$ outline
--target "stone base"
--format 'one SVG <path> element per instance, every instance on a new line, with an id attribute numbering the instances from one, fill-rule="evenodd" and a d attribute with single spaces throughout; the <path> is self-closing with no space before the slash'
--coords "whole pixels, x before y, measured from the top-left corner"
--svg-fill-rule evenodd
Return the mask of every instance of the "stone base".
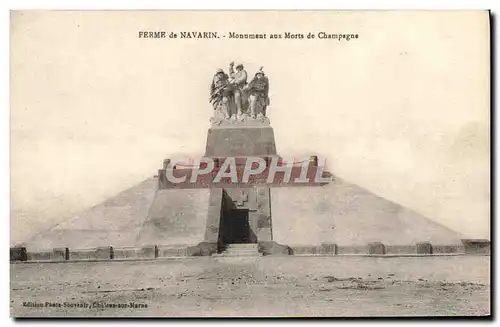
<path id="1" fill-rule="evenodd" d="M 217 253 L 218 245 L 216 242 L 202 242 L 197 245 L 192 247 L 188 247 L 188 255 L 191 256 L 210 256 L 215 253 Z"/>
<path id="2" fill-rule="evenodd" d="M 489 240 L 481 239 L 462 239 L 462 242 L 464 246 L 466 254 L 487 254 L 489 255 L 491 251 L 491 243 Z"/>
<path id="3" fill-rule="evenodd" d="M 291 255 L 292 253 L 292 249 L 288 246 L 279 244 L 273 241 L 262 241 L 258 243 L 258 248 L 260 253 L 264 255 Z"/>
<path id="4" fill-rule="evenodd" d="M 259 124 L 255 126 L 244 126 L 238 125 L 232 126 L 219 126 L 210 128 L 208 132 L 205 156 L 218 157 L 243 156 L 261 156 L 276 155 L 276 148 L 273 129 L 268 126 Z"/>
<path id="5" fill-rule="evenodd" d="M 256 127 L 269 126 L 270 122 L 268 118 L 264 116 L 257 117 L 255 118 L 251 117 L 247 114 L 243 114 L 238 120 L 236 116 L 232 116 L 229 120 L 224 118 L 225 117 L 218 114 L 210 119 L 210 123 L 211 123 L 213 127 L 230 127 L 234 128 L 241 127 Z"/>
<path id="6" fill-rule="evenodd" d="M 26 261 L 28 258 L 26 247 L 14 247 L 10 248 L 10 261 Z"/>

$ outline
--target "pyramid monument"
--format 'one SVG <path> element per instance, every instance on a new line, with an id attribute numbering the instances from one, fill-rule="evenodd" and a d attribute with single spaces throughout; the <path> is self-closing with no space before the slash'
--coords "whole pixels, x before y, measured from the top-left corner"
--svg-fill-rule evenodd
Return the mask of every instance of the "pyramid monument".
<path id="1" fill-rule="evenodd" d="M 23 244 L 27 251 L 40 251 L 58 248 L 81 249 L 104 247 L 122 248 L 154 245 L 172 249 L 169 253 L 188 255 L 211 255 L 222 251 L 227 245 L 235 243 L 255 243 L 262 254 L 401 254 L 417 254 L 431 247 L 434 253 L 460 253 L 464 251 L 461 235 L 407 208 L 380 197 L 361 187 L 347 182 L 335 176 L 331 182 L 323 186 L 301 187 L 274 187 L 270 185 L 251 185 L 241 188 L 162 189 L 161 182 L 165 172 L 165 166 L 157 175 L 54 227 L 37 235 Z M 205 157 L 254 156 L 277 155 L 273 129 L 270 125 L 256 121 L 252 123 L 231 123 L 215 124 L 208 130 Z"/>
<path id="2" fill-rule="evenodd" d="M 224 253 L 230 248 L 246 245 L 260 255 L 420 255 L 454 253 L 465 253 L 463 236 L 407 208 L 378 196 L 363 188 L 335 176 L 327 185 L 278 187 L 272 184 L 248 184 L 235 187 L 215 187 L 185 188 L 167 187 L 166 176 L 169 161 L 165 160 L 157 175 L 46 231 L 15 247 L 14 257 L 32 260 L 86 258 L 110 259 L 140 257 L 153 258 L 175 256 L 215 255 Z M 267 104 L 260 104 L 250 97 L 251 106 L 261 107 L 257 117 L 252 107 L 251 115 L 226 116 L 219 109 L 215 110 L 207 133 L 205 157 L 214 158 L 279 157 L 273 129 L 265 113 Z M 212 91 L 219 95 L 217 89 L 213 83 Z"/>

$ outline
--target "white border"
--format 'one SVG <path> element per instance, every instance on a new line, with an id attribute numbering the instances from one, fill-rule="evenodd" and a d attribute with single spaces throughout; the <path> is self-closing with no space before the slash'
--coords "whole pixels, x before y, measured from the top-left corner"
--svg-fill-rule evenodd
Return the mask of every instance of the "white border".
<path id="1" fill-rule="evenodd" d="M 420 9 L 428 10 L 451 9 L 489 9 L 495 7 L 495 0 L 490 0 L 460 1 L 444 0 L 408 0 L 404 1 L 388 0 L 355 0 L 345 1 L 333 0 L 329 1 L 311 0 L 306 1 L 300 0 L 291 0 L 283 2 L 268 0 L 237 1 L 219 0 L 206 1 L 194 0 L 172 1 L 150 0 L 136 1 L 124 0 L 120 1 L 98 0 L 77 0 L 73 1 L 49 0 L 42 1 L 32 0 L 23 0 L 21 1 L 4 1 L 9 9 L 111 9 L 115 10 L 134 9 L 148 9 L 213 10 L 223 9 L 227 10 L 238 9 L 270 10 L 270 9 L 293 10 L 303 9 L 318 10 L 324 9 L 335 10 L 344 10 L 348 9 L 359 10 L 388 10 L 401 9 L 405 10 Z"/>
<path id="2" fill-rule="evenodd" d="M 358 0 L 344 1 L 292 0 L 279 2 L 267 0 L 238 1 L 233 0 L 217 1 L 202 1 L 184 0 L 176 2 L 169 2 L 158 0 L 130 1 L 85 0 L 69 1 L 56 0 L 46 1 L 27 0 L 25 1 L 2 1 L 0 5 L 3 9 L 0 13 L 0 32 L 3 50 L 1 54 L 2 86 L 1 91 L 3 103 L 0 120 L 0 144 L 1 148 L 0 173 L 1 182 L 0 187 L 0 203 L 1 217 L 6 224 L 2 225 L 1 231 L 4 244 L 0 259 L 4 266 L 2 273 L 2 290 L 0 300 L 0 308 L 5 325 L 9 326 L 14 324 L 13 320 L 9 318 L 9 269 L 7 251 L 9 240 L 9 207 L 10 203 L 9 190 L 9 112 L 9 10 L 24 9 L 65 9 L 98 10 L 107 9 L 120 10 L 143 9 L 198 10 L 239 9 L 262 10 L 276 9 L 295 10 L 300 9 L 319 10 L 323 9 L 338 10 L 364 10 L 381 10 L 398 9 L 409 10 L 413 9 L 434 10 L 450 9 L 454 10 L 475 9 L 491 9 L 495 14 L 499 12 L 500 0 L 453 1 L 421 0 L 408 0 L 404 1 L 388 0 L 382 1 Z M 78 325 L 91 326 L 110 322 L 90 321 Z M 444 321 L 428 321 L 419 323 L 427 325 L 442 324 Z M 253 323 L 261 327 L 271 323 L 260 321 Z M 495 90 L 491 90 L 498 94 L 498 83 L 495 83 Z M 147 322 L 137 322 L 132 325 L 145 325 Z M 160 322 L 158 323 L 176 324 L 176 321 Z M 493 42 L 498 43 L 498 32 Z M 344 323 L 340 321 L 332 321 L 333 324 Z M 23 325 L 31 325 L 35 323 L 25 323 Z M 498 116 L 495 122 L 498 126 Z M 466 324 L 479 324 L 479 322 Z M 237 322 L 231 320 L 231 324 Z"/>

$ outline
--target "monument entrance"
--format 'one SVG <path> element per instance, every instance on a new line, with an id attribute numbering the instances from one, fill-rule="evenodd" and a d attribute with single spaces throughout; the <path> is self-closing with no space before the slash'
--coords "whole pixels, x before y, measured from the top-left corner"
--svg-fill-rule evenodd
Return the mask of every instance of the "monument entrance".
<path id="1" fill-rule="evenodd" d="M 222 197 L 220 220 L 219 242 L 220 246 L 224 247 L 231 244 L 257 243 L 257 237 L 252 229 L 251 217 L 252 217 L 249 207 L 244 205 L 246 201 L 242 201 L 242 192 L 235 192 L 231 193 L 230 190 L 224 190 Z M 243 195 L 246 200 L 247 196 Z"/>
<path id="2" fill-rule="evenodd" d="M 234 209 L 229 209 L 223 212 L 221 219 L 222 228 L 221 231 L 222 243 L 226 245 L 229 244 L 256 243 L 257 241 L 254 233 L 251 231 L 249 221 L 249 209 L 240 209 L 232 208 Z"/>

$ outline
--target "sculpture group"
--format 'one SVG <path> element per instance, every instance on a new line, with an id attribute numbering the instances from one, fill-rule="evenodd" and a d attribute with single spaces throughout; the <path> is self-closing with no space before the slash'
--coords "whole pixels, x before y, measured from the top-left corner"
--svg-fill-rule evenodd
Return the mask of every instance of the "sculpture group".
<path id="1" fill-rule="evenodd" d="M 230 62 L 229 66 L 228 75 L 221 69 L 217 70 L 213 78 L 210 88 L 210 97 L 209 101 L 213 106 L 215 112 L 221 115 L 223 120 L 234 121 L 242 121 L 248 118 L 266 120 L 266 110 L 269 103 L 269 81 L 264 72 L 262 67 L 257 71 L 251 81 L 247 84 L 247 73 L 242 64 L 237 64 L 234 71 L 234 62 Z"/>

